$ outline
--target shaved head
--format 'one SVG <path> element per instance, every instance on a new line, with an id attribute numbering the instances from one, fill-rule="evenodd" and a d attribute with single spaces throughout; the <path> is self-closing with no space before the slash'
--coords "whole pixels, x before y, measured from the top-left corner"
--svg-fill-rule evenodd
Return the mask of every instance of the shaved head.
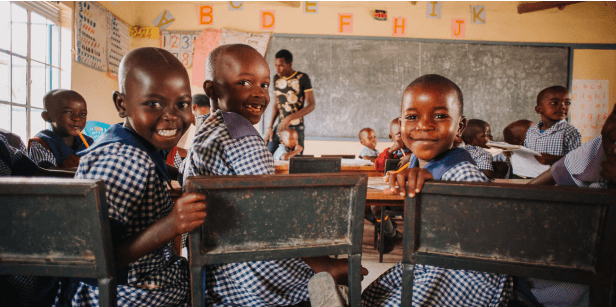
<path id="1" fill-rule="evenodd" d="M 50 111 L 57 107 L 63 103 L 70 99 L 85 101 L 85 99 L 78 93 L 72 90 L 60 89 L 50 90 L 43 98 L 44 107 L 46 111 Z"/>
<path id="2" fill-rule="evenodd" d="M 415 87 L 419 86 L 438 87 L 442 89 L 450 90 L 455 92 L 457 103 L 458 108 L 459 106 L 459 113 L 462 117 L 463 113 L 463 97 L 461 89 L 452 81 L 447 78 L 440 75 L 434 74 L 427 74 L 429 75 L 424 75 L 416 79 L 407 86 L 404 93 L 411 91 Z"/>
<path id="3" fill-rule="evenodd" d="M 474 137 L 481 133 L 485 132 L 485 128 L 488 124 L 488 123 L 482 120 L 478 119 L 472 119 L 468 120 L 467 125 L 462 135 L 462 140 L 467 144 L 471 144 Z"/>
<path id="4" fill-rule="evenodd" d="M 120 63 L 118 76 L 120 93 L 126 93 L 126 88 L 127 80 L 133 78 L 142 80 L 144 76 L 143 74 L 149 74 L 147 75 L 158 74 L 165 75 L 171 72 L 179 72 L 185 75 L 188 80 L 188 73 L 180 61 L 169 52 L 161 48 L 147 47 L 135 49 L 126 54 Z"/>
<path id="5" fill-rule="evenodd" d="M 206 80 L 213 80 L 218 77 L 222 67 L 224 55 L 228 54 L 232 54 L 240 58 L 244 58 L 253 55 L 256 53 L 260 55 L 257 50 L 252 47 L 248 45 L 242 44 L 232 44 L 228 45 L 223 45 L 216 48 L 210 53 L 206 61 L 206 68 L 205 66 L 206 74 Z"/>
<path id="6" fill-rule="evenodd" d="M 527 130 L 534 124 L 532 121 L 524 119 L 513 122 L 503 129 L 503 134 L 505 142 L 515 145 L 524 145 L 524 142 Z"/>

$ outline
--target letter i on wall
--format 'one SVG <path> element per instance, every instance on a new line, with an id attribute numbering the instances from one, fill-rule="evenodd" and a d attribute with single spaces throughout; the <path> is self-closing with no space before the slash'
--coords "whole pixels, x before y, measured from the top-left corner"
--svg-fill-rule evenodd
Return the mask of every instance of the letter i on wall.
<path id="1" fill-rule="evenodd" d="M 338 22 L 339 20 L 338 27 L 338 32 L 341 33 L 352 33 L 353 31 L 353 14 L 351 13 L 339 13 L 338 16 Z"/>
<path id="2" fill-rule="evenodd" d="M 392 22 L 393 26 L 393 36 L 406 36 L 406 18 L 404 17 L 394 17 Z"/>
<path id="3" fill-rule="evenodd" d="M 441 1 L 428 1 L 427 3 L 426 18 L 431 19 L 440 19 L 441 17 Z"/>
<path id="4" fill-rule="evenodd" d="M 263 30 L 274 30 L 275 28 L 275 10 L 263 10 L 261 11 L 260 12 L 260 29 Z"/>

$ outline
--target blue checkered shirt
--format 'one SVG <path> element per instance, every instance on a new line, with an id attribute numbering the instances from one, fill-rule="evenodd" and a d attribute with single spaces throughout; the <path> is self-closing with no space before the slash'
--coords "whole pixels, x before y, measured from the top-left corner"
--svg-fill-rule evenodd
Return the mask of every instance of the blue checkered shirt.
<path id="1" fill-rule="evenodd" d="M 206 266 L 206 285 L 205 296 L 206 306 L 283 306 L 292 305 L 308 300 L 307 284 L 314 271 L 305 263 L 299 259 L 287 259 L 289 260 L 249 262 Z M 220 110 L 208 115 L 197 116 L 197 128 L 193 142 L 189 149 L 181 171 L 184 181 L 188 176 L 207 175 L 251 175 L 274 174 L 274 161 L 263 140 L 248 120 L 235 113 L 224 113 Z"/>
<path id="2" fill-rule="evenodd" d="M 136 147 L 119 143 L 113 143 L 98 148 L 81 157 L 75 178 L 104 180 L 110 219 L 123 225 L 126 237 L 135 235 L 169 214 L 173 207 L 168 189 L 164 180 L 158 173 L 154 163 L 145 151 Z M 171 240 L 128 266 L 128 285 L 118 285 L 118 306 L 187 306 L 189 295 L 189 271 L 186 259 L 176 255 Z M 98 306 L 98 288 L 81 282 L 75 295 L 72 299 L 72 306 Z M 145 288 L 152 286 L 160 288 L 153 290 Z"/>
<path id="3" fill-rule="evenodd" d="M 26 154 L 28 149 L 20 142 L 19 149 L 12 146 L 4 135 L 0 134 L 0 147 L 6 147 L 1 149 L 9 156 L 4 157 L 8 160 L 0 159 L 0 176 L 33 176 L 37 169 L 36 166 L 29 158 Z"/>
<path id="4" fill-rule="evenodd" d="M 30 150 L 29 148 L 28 154 L 33 161 L 39 166 L 47 166 L 50 164 L 57 167 L 56 159 L 52 152 L 44 147 L 43 145 L 38 142 L 33 141 L 30 145 Z"/>
<path id="5" fill-rule="evenodd" d="M 467 150 L 480 169 L 485 170 L 494 171 L 492 163 L 493 157 L 489 152 L 478 146 L 467 145 L 463 148 Z"/>
<path id="6" fill-rule="evenodd" d="M 366 146 L 364 146 L 359 154 L 360 159 L 361 158 L 365 156 L 368 157 L 378 157 L 379 155 L 379 154 L 378 150 L 375 149 L 373 150 Z"/>
<path id="7" fill-rule="evenodd" d="M 553 155 L 562 156 L 577 148 L 581 145 L 581 134 L 576 128 L 563 119 L 542 133 L 541 132 L 539 127 L 542 125 L 542 121 L 532 126 L 527 131 L 524 146 L 539 153 L 545 153 Z"/>
<path id="8" fill-rule="evenodd" d="M 575 185 L 581 187 L 604 188 L 608 188 L 608 182 L 600 177 L 601 166 L 600 165 L 604 158 L 604 152 L 602 144 L 602 136 L 599 135 L 567 154 L 564 158 L 560 160 L 552 166 L 552 174 L 554 179 L 558 185 Z"/>
<path id="9" fill-rule="evenodd" d="M 466 306 L 489 307 L 505 306 L 507 302 L 513 286 L 513 280 L 506 275 L 464 270 L 453 270 L 427 265 L 416 265 L 414 271 L 413 306 Z M 398 307 L 401 303 L 402 279 L 403 265 L 398 263 L 380 276 L 362 292 L 362 306 L 369 307 L 385 306 L 390 307 Z M 478 167 L 468 162 L 461 162 L 442 175 L 441 180 L 477 182 L 486 182 L 489 180 Z"/>

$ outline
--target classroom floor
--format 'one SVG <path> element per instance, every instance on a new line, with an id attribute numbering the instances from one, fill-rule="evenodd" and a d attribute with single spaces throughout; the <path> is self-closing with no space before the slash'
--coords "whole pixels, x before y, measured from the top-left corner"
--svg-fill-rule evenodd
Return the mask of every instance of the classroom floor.
<path id="1" fill-rule="evenodd" d="M 384 255 L 382 264 L 378 262 L 379 255 L 378 251 L 373 248 L 374 239 L 374 226 L 368 221 L 364 220 L 364 230 L 362 242 L 362 266 L 368 269 L 369 273 L 362 281 L 362 290 L 366 288 L 371 282 L 377 278 L 384 272 L 400 261 L 402 260 L 402 246 L 400 245 L 396 246 L 392 252 Z M 393 220 L 398 224 L 397 228 L 401 233 L 404 225 L 403 219 L 397 218 Z"/>

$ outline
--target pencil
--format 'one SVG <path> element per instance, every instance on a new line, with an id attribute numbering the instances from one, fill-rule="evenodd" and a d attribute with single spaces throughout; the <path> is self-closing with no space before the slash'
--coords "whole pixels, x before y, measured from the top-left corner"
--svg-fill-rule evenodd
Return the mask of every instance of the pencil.
<path id="1" fill-rule="evenodd" d="M 407 168 L 409 167 L 410 162 L 408 162 L 399 169 L 392 173 L 394 174 L 398 173 L 402 171 Z M 388 183 L 389 179 L 389 174 L 393 172 L 388 170 L 387 175 L 385 175 L 385 182 Z"/>
<path id="2" fill-rule="evenodd" d="M 82 132 L 78 132 L 79 135 L 84 144 L 85 144 L 86 148 L 89 148 L 89 145 L 84 137 L 81 133 Z"/>

